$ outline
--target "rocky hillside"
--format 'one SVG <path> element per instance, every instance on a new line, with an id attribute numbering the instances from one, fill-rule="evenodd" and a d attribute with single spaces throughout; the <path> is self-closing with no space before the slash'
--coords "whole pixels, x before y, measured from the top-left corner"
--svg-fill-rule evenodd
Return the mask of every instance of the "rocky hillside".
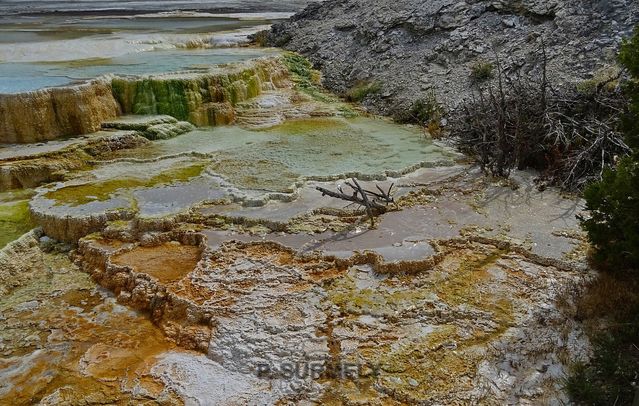
<path id="1" fill-rule="evenodd" d="M 324 3 L 311 5 L 288 21 L 274 26 L 269 36 L 271 44 L 298 52 L 308 57 L 324 73 L 324 84 L 332 90 L 343 94 L 369 85 L 369 90 L 360 91 L 364 104 L 376 112 L 388 114 L 408 106 L 415 100 L 433 91 L 439 101 L 450 107 L 472 93 L 471 75 L 474 65 L 494 62 L 497 55 L 505 68 L 512 72 L 519 70 L 525 72 L 540 68 L 541 43 L 545 45 L 550 79 L 556 84 L 590 79 L 608 65 L 615 63 L 615 53 L 622 39 L 630 34 L 634 25 L 639 22 L 639 3 L 635 0 L 399 0 L 330 0 Z"/>

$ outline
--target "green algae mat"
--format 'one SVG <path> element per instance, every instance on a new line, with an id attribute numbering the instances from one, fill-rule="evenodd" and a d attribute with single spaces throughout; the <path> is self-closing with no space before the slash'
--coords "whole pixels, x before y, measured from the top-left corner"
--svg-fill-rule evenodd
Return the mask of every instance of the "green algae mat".
<path id="1" fill-rule="evenodd" d="M 22 191 L 15 193 L 8 192 L 0 193 L 0 249 L 4 247 L 9 243 L 17 239 L 34 227 L 29 211 L 28 200 L 32 193 L 31 191 Z"/>
<path id="2" fill-rule="evenodd" d="M 451 164 L 456 155 L 446 148 L 437 145 L 419 128 L 394 124 L 384 119 L 359 117 L 355 118 L 334 118 L 318 117 L 289 120 L 280 125 L 262 130 L 251 130 L 235 126 L 204 128 L 167 140 L 158 141 L 134 151 L 126 151 L 116 154 L 114 158 L 142 157 L 150 159 L 192 152 L 208 155 L 213 160 L 209 169 L 238 188 L 290 193 L 295 184 L 305 180 L 327 180 L 347 176 L 356 176 L 362 179 L 380 180 L 390 176 L 397 176 L 413 171 L 418 168 Z"/>
<path id="3" fill-rule="evenodd" d="M 57 216 L 84 216 L 116 210 L 132 210 L 142 216 L 162 216 L 183 211 L 205 201 L 229 200 L 254 205 L 261 205 L 272 199 L 289 200 L 295 197 L 295 193 L 308 181 L 327 181 L 354 176 L 362 180 L 383 180 L 389 177 L 398 177 L 421 168 L 453 164 L 456 154 L 444 147 L 437 145 L 418 127 L 396 125 L 384 119 L 372 118 L 313 117 L 288 120 L 281 124 L 265 129 L 248 129 L 237 126 L 201 128 L 167 140 L 158 140 L 138 148 L 116 152 L 108 160 L 70 181 L 44 190 L 35 200 L 36 212 L 53 213 Z"/>

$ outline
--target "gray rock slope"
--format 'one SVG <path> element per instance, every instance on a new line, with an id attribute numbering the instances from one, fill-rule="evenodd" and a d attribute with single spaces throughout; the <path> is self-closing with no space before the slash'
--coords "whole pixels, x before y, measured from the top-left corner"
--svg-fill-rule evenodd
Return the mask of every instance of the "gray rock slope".
<path id="1" fill-rule="evenodd" d="M 366 97 L 363 103 L 375 112 L 390 114 L 408 106 L 416 99 L 433 91 L 442 104 L 452 107 L 471 94 L 470 74 L 473 64 L 483 61 L 492 62 L 497 56 L 508 71 L 528 71 L 540 68 L 540 44 L 544 43 L 547 55 L 549 77 L 555 84 L 587 80 L 607 66 L 615 63 L 616 51 L 623 38 L 631 35 L 633 27 L 639 22 L 639 0 L 428 0 L 330 0 L 326 2 L 311 5 L 288 21 L 274 26 L 269 36 L 270 43 L 306 55 L 323 73 L 325 86 L 338 93 L 344 93 L 360 82 L 379 82 L 382 90 Z"/>

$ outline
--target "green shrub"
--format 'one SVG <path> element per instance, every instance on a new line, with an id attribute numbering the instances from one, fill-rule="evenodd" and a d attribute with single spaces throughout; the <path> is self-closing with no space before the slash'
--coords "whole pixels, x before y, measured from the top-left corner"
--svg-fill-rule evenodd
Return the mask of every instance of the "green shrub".
<path id="1" fill-rule="evenodd" d="M 330 103 L 338 101 L 330 95 L 324 92 L 320 85 L 321 79 L 320 73 L 314 69 L 310 61 L 304 57 L 296 53 L 290 52 L 285 52 L 283 56 L 283 61 L 290 73 L 293 81 L 297 90 L 310 96 L 315 100 L 322 102 L 328 102 Z"/>
<path id="2" fill-rule="evenodd" d="M 369 95 L 379 93 L 381 90 L 382 86 L 380 82 L 375 81 L 373 82 L 361 82 L 357 83 L 354 87 L 349 90 L 346 95 L 346 99 L 351 102 L 356 102 L 358 103 L 365 99 Z"/>
<path id="3" fill-rule="evenodd" d="M 632 40 L 623 43 L 620 53 L 620 61 L 628 70 L 632 77 L 625 90 L 630 100 L 630 107 L 624 122 L 626 142 L 634 151 L 631 155 L 620 160 L 616 168 L 604 171 L 602 180 L 589 185 L 584 192 L 587 208 L 591 214 L 590 218 L 582 220 L 582 224 L 595 248 L 594 258 L 605 270 L 616 270 L 639 269 L 639 87 L 636 82 L 639 78 L 639 27 Z"/>
<path id="4" fill-rule="evenodd" d="M 634 37 L 629 40 L 624 40 L 619 55 L 619 60 L 623 65 L 635 79 L 639 78 L 639 26 L 637 26 L 634 33 Z"/>
<path id="5" fill-rule="evenodd" d="M 639 332 L 639 281 L 631 274 L 602 274 L 588 285 L 576 302 L 577 316 L 590 337 L 594 354 L 587 364 L 580 362 L 572 365 L 571 372 L 565 381 L 565 387 L 573 402 L 579 405 L 632 405 L 636 390 L 634 386 L 639 369 L 639 348 L 635 345 Z"/>
<path id="6" fill-rule="evenodd" d="M 586 94 L 594 94 L 603 89 L 609 92 L 613 91 L 618 86 L 621 73 L 619 66 L 609 66 L 604 68 L 603 68 L 596 71 L 591 79 L 585 80 L 576 84 L 577 91 Z"/>
<path id="7" fill-rule="evenodd" d="M 620 61 L 628 70 L 634 80 L 626 84 L 626 92 L 630 95 L 631 99 L 630 110 L 624 122 L 624 128 L 626 135 L 626 142 L 635 152 L 639 151 L 639 25 L 635 30 L 634 36 L 631 41 L 625 40 L 622 46 L 619 57 Z"/>
<path id="8" fill-rule="evenodd" d="M 438 102 L 434 93 L 432 91 L 425 97 L 415 100 L 409 109 L 402 109 L 395 112 L 392 116 L 396 122 L 408 124 L 417 124 L 426 128 L 428 132 L 433 138 L 437 138 L 441 137 L 443 131 L 440 124 L 444 115 L 444 109 Z"/>
<path id="9" fill-rule="evenodd" d="M 607 270 L 634 268 L 639 267 L 639 158 L 636 153 L 632 156 L 623 158 L 615 170 L 607 169 L 601 181 L 593 183 L 586 188 L 584 195 L 592 217 L 582 221 L 582 226 L 588 233 L 591 243 L 595 246 L 594 259 Z"/>
<path id="10" fill-rule="evenodd" d="M 249 37 L 249 38 L 253 44 L 259 47 L 264 47 L 268 46 L 268 36 L 270 32 L 269 30 L 262 30 L 250 36 Z"/>
<path id="11" fill-rule="evenodd" d="M 623 329 L 613 328 L 614 331 L 600 333 L 593 338 L 593 359 L 587 364 L 579 363 L 573 366 L 571 373 L 566 380 L 566 391 L 577 404 L 602 406 L 615 404 L 622 405 L 631 405 L 635 395 L 633 384 L 637 370 L 637 363 L 636 354 L 632 346 L 637 336 L 630 335 L 639 333 L 639 329 L 634 325 Z M 635 316 L 634 320 L 624 320 L 635 324 L 639 321 Z"/>
<path id="12" fill-rule="evenodd" d="M 578 304 L 578 315 L 585 315 L 585 325 L 593 325 L 588 331 L 593 345 L 593 356 L 589 363 L 575 365 L 571 374 L 566 381 L 566 389 L 574 403 L 592 405 L 635 404 L 639 398 L 639 392 L 635 387 L 639 370 L 639 349 L 636 343 L 639 336 L 639 282 L 637 275 L 639 264 L 639 85 L 639 26 L 632 39 L 623 43 L 618 58 L 633 78 L 623 88 L 631 103 L 622 124 L 626 142 L 633 150 L 630 155 L 622 158 L 614 169 L 605 169 L 601 181 L 590 184 L 584 191 L 586 206 L 592 216 L 581 221 L 594 247 L 594 260 L 604 273 L 588 288 Z"/>
<path id="13" fill-rule="evenodd" d="M 423 126 L 427 126 L 432 123 L 435 122 L 439 123 L 444 113 L 442 106 L 438 102 L 433 91 L 425 97 L 415 100 L 408 110 L 401 110 L 394 115 L 395 120 L 401 123 L 414 123 Z"/>
<path id="14" fill-rule="evenodd" d="M 479 61 L 474 64 L 471 68 L 470 78 L 472 83 L 477 84 L 484 82 L 488 80 L 493 77 L 494 64 L 487 62 Z"/>

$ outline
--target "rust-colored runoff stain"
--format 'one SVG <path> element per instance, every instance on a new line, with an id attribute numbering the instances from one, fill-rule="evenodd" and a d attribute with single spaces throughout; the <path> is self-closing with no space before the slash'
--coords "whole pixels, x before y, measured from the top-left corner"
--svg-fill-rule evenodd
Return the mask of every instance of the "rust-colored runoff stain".
<path id="1" fill-rule="evenodd" d="M 125 253 L 115 256 L 112 260 L 113 264 L 128 266 L 132 267 L 135 272 L 147 274 L 157 279 L 160 283 L 170 285 L 178 282 L 194 270 L 201 257 L 202 250 L 198 247 L 194 246 L 183 245 L 175 242 L 168 242 L 157 246 L 151 247 L 138 247 Z"/>
<path id="2" fill-rule="evenodd" d="M 73 288 L 33 311 L 18 311 L 8 320 L 13 326 L 27 333 L 35 324 L 48 326 L 35 350 L 26 354 L 16 351 L 12 352 L 13 357 L 0 359 L 0 370 L 20 369 L 21 373 L 7 375 L 8 392 L 0 396 L 0 404 L 7 400 L 14 404 L 35 404 L 45 399 L 61 404 L 98 403 L 129 404 L 138 397 L 131 391 L 135 385 L 152 397 L 160 396 L 165 386 L 150 375 L 150 369 L 155 364 L 156 356 L 175 348 L 152 323 L 143 316 L 133 312 L 110 312 L 111 306 L 102 295 L 90 289 Z M 170 392 L 167 396 L 180 403 Z"/>

